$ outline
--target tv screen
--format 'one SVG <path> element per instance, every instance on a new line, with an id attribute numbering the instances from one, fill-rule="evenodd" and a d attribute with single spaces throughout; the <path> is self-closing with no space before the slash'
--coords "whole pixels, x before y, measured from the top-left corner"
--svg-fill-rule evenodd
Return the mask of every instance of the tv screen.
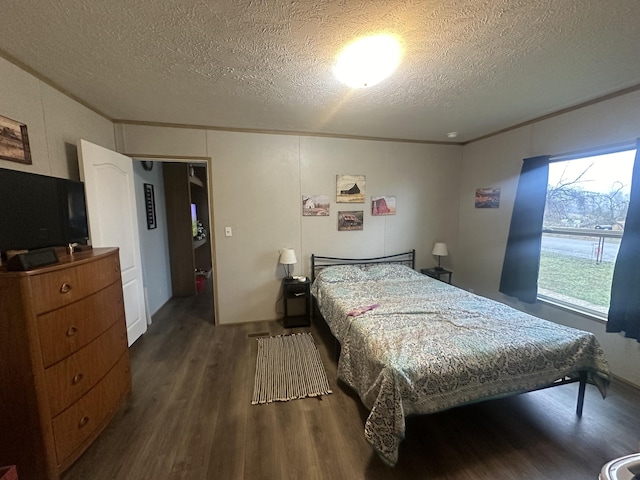
<path id="1" fill-rule="evenodd" d="M 198 233 L 197 221 L 197 217 L 196 204 L 191 204 L 191 212 L 192 232 L 192 237 L 196 237 Z"/>
<path id="2" fill-rule="evenodd" d="M 84 184 L 81 182 L 7 169 L 0 169 L 0 252 L 4 253 L 8 250 L 27 250 L 55 246 L 63 246 L 69 243 L 86 243 L 88 238 L 88 228 L 86 210 Z"/>

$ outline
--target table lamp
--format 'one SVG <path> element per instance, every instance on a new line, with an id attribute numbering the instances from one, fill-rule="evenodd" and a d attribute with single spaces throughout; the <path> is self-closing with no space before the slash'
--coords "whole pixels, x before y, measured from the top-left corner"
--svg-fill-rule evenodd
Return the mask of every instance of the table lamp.
<path id="1" fill-rule="evenodd" d="M 448 251 L 446 243 L 435 243 L 432 252 L 433 255 L 438 256 L 438 266 L 434 268 L 437 270 L 445 270 L 441 266 L 441 257 L 444 256 L 448 256 Z"/>
<path id="2" fill-rule="evenodd" d="M 292 268 L 291 265 L 297 263 L 295 252 L 292 248 L 284 248 L 279 251 L 280 255 L 279 259 L 279 263 L 283 264 L 285 271 L 286 275 L 286 279 L 292 279 L 291 272 Z"/>

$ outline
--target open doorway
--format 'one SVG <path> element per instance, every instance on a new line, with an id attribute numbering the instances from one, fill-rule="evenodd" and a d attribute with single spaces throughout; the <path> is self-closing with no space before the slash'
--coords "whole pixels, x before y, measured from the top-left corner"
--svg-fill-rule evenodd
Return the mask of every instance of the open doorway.
<path id="1" fill-rule="evenodd" d="M 134 171 L 136 175 L 136 190 L 141 189 L 141 195 L 144 201 L 144 209 L 139 212 L 139 225 L 142 248 L 143 276 L 145 280 L 145 290 L 151 315 L 157 311 L 172 298 L 190 298 L 211 312 L 205 316 L 215 323 L 216 312 L 215 303 L 214 248 L 212 235 L 213 213 L 209 196 L 209 167 L 207 159 L 196 159 L 157 158 L 134 158 Z M 150 185 L 153 198 L 149 198 Z"/>

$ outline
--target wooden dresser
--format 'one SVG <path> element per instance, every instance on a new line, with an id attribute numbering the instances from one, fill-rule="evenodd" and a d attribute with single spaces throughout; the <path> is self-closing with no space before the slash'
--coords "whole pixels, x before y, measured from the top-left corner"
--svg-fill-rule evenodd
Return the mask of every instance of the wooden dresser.
<path id="1" fill-rule="evenodd" d="M 58 479 L 61 472 L 70 466 L 102 431 L 131 390 L 131 380 L 118 248 L 97 248 L 71 255 L 61 254 L 57 264 L 25 272 L 0 271 L 0 465 L 16 465 L 20 480 L 45 480 Z"/>

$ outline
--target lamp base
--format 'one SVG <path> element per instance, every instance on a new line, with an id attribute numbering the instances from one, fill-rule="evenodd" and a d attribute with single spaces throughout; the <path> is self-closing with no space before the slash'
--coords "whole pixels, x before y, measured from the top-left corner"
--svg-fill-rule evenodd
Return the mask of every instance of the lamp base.
<path id="1" fill-rule="evenodd" d="M 443 271 L 444 269 L 444 268 L 440 266 L 436 266 L 435 268 L 434 266 L 434 270 L 439 271 Z"/>

